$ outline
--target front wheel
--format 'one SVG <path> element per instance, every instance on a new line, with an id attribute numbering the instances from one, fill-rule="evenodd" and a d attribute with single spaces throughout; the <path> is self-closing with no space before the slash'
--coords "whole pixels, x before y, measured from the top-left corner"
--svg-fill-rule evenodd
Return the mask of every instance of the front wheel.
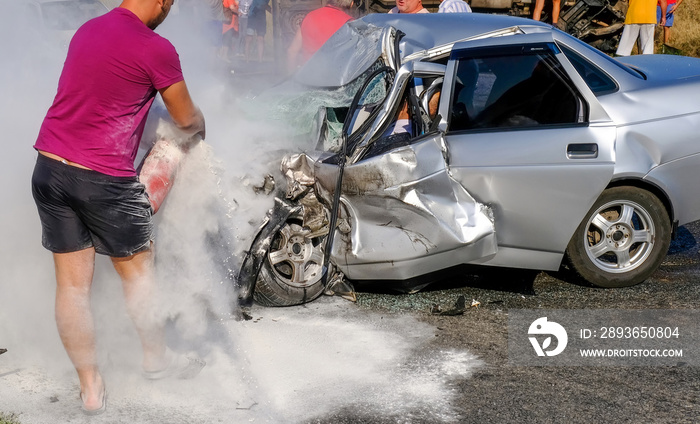
<path id="1" fill-rule="evenodd" d="M 289 218 L 272 239 L 269 250 L 264 259 L 257 281 L 253 297 L 256 302 L 265 306 L 291 306 L 305 303 L 315 299 L 323 293 L 324 256 L 323 251 L 325 237 L 310 237 L 310 230 L 304 227 L 300 216 L 293 216 Z"/>
<path id="2" fill-rule="evenodd" d="M 671 225 L 668 213 L 659 199 L 649 192 L 635 187 L 616 187 L 604 191 L 592 207 L 574 234 L 567 248 L 566 255 L 571 266 L 578 275 L 593 285 L 601 287 L 627 287 L 640 283 L 645 280 L 659 267 L 669 248 L 671 237 Z"/>

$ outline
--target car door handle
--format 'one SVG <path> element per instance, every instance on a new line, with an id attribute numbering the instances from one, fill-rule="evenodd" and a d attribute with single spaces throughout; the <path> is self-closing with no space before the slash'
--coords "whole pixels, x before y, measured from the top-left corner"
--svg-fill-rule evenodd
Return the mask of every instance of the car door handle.
<path id="1" fill-rule="evenodd" d="M 595 143 L 575 143 L 567 145 L 567 157 L 570 159 L 583 159 L 598 158 L 598 145 Z"/>

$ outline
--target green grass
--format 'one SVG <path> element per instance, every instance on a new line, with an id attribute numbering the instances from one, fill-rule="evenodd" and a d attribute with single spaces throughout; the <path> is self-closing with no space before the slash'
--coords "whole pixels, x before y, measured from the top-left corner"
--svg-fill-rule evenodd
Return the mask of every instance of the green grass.
<path id="1" fill-rule="evenodd" d="M 0 424 L 20 424 L 20 422 L 18 419 L 16 414 L 8 414 L 1 412 L 0 413 Z"/>
<path id="2" fill-rule="evenodd" d="M 671 35 L 669 45 L 679 50 L 686 55 L 696 57 L 700 57 L 700 0 L 684 0 L 675 13 L 674 25 L 671 30 Z"/>

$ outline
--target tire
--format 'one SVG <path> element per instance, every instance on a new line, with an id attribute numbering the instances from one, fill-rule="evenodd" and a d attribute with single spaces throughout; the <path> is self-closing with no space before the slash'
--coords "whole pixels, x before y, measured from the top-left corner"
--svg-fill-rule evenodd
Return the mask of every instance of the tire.
<path id="1" fill-rule="evenodd" d="M 567 248 L 566 255 L 573 270 L 579 276 L 595 286 L 608 288 L 633 286 L 644 281 L 659 267 L 669 248 L 671 237 L 671 225 L 668 213 L 661 201 L 650 192 L 634 187 L 615 187 L 604 191 L 578 227 Z"/>
<path id="2" fill-rule="evenodd" d="M 324 270 L 323 257 L 323 251 L 325 236 L 311 238 L 307 237 L 309 230 L 304 228 L 300 218 L 292 215 L 274 236 L 264 260 L 256 284 L 255 291 L 253 295 L 255 302 L 264 306 L 289 306 L 302 304 L 314 300 L 322 294 L 324 289 L 322 278 Z"/>

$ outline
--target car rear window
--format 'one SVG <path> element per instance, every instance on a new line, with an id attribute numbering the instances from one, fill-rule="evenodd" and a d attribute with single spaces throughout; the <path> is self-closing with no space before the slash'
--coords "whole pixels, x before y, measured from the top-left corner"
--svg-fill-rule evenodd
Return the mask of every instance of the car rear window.
<path id="1" fill-rule="evenodd" d="M 565 45 L 560 45 L 561 50 L 583 79 L 594 94 L 599 95 L 615 92 L 618 87 L 614 80 L 599 68 L 581 56 Z"/>

